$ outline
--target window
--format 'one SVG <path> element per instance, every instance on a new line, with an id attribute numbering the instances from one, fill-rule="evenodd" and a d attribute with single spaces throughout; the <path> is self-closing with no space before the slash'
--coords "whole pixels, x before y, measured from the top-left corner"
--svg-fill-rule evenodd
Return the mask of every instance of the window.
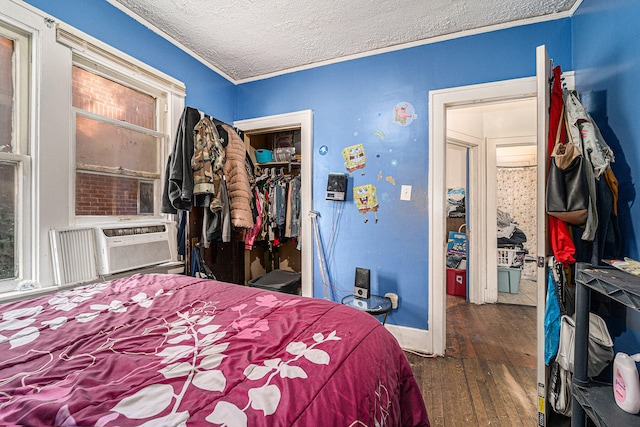
<path id="1" fill-rule="evenodd" d="M 30 176 L 29 137 L 29 68 L 30 40 L 29 35 L 0 21 L 0 292 L 14 289 L 17 281 L 30 277 L 29 241 L 30 219 Z"/>
<path id="2" fill-rule="evenodd" d="M 103 67 L 96 67 L 78 57 L 72 70 L 72 99 L 75 121 L 75 152 L 76 164 L 75 187 L 75 216 L 107 216 L 130 217 L 159 214 L 159 203 L 162 186 L 161 175 L 165 135 L 162 128 L 163 121 L 159 119 L 159 108 L 165 108 L 165 101 L 161 94 L 150 93 L 131 79 L 124 79 L 116 72 Z"/>

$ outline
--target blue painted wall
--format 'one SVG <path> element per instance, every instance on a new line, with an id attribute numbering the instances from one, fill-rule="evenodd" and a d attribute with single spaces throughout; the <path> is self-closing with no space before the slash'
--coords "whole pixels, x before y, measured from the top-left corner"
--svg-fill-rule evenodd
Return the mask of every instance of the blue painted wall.
<path id="1" fill-rule="evenodd" d="M 585 105 L 602 131 L 603 135 L 615 154 L 616 160 L 612 167 L 620 184 L 620 219 L 624 241 L 624 254 L 635 259 L 639 258 L 638 243 L 640 227 L 636 220 L 640 217 L 640 206 L 635 203 L 636 195 L 633 172 L 639 170 L 640 162 L 640 130 L 637 125 L 638 120 L 637 111 L 640 87 L 640 28 L 637 24 L 640 19 L 640 3 L 632 0 L 614 0 L 604 3 L 594 0 L 584 0 L 573 18 L 573 60 L 576 73 L 576 84 L 579 92 L 585 100 Z"/>
<path id="2" fill-rule="evenodd" d="M 635 0 L 613 0 L 605 2 L 597 0 L 584 0 L 573 18 L 573 62 L 576 73 L 576 87 L 581 95 L 585 106 L 596 122 L 608 144 L 614 152 L 616 160 L 612 168 L 619 182 L 619 218 L 624 250 L 622 254 L 639 260 L 638 243 L 640 227 L 640 206 L 636 203 L 637 195 L 635 184 L 640 166 L 640 129 L 638 125 L 638 101 L 640 97 L 640 42 L 640 3 Z M 618 328 L 614 328 L 612 335 L 619 336 L 615 341 L 616 351 L 638 352 L 640 337 L 640 315 L 630 310 L 627 314 L 622 306 L 613 305 L 608 314 L 619 321 Z"/>
<path id="3" fill-rule="evenodd" d="M 633 170 L 640 170 L 640 132 L 635 126 L 635 103 L 640 92 L 640 44 L 631 42 L 640 39 L 640 6 L 634 0 L 614 0 L 605 4 L 596 0 L 584 0 L 573 18 L 493 32 L 341 63 L 251 83 L 235 86 L 190 56 L 104 1 L 68 0 L 64 1 L 28 0 L 30 4 L 184 82 L 187 87 L 187 104 L 205 111 L 225 121 L 310 109 L 314 110 L 314 208 L 322 214 L 319 220 L 326 246 L 332 283 L 339 289 L 333 296 L 337 301 L 351 289 L 356 265 L 372 269 L 372 290 L 377 293 L 395 292 L 399 294 L 402 309 L 390 315 L 389 323 L 427 329 L 427 282 L 428 236 L 427 232 L 428 120 L 428 90 L 530 76 L 535 74 L 535 46 L 545 43 L 555 63 L 576 71 L 577 89 L 617 157 L 613 167 L 620 184 L 620 223 L 625 254 L 635 259 L 640 257 L 637 247 L 640 212 L 637 204 Z M 364 215 L 358 212 L 352 196 L 343 204 L 323 201 L 328 172 L 345 172 L 341 149 L 355 144 L 363 144 L 367 158 L 366 168 L 350 173 L 349 188 L 370 183 L 376 186 L 378 199 L 377 224 L 372 211 Z M 395 121 L 394 107 L 400 103 L 410 103 L 415 113 L 412 121 L 404 126 Z M 638 340 L 637 334 L 622 334 L 616 345 L 631 352 Z M 408 202 L 398 200 L 402 184 L 413 185 L 412 200 Z M 625 319 L 631 330 L 640 330 L 640 317 L 630 313 Z M 316 267 L 314 295 L 323 296 L 320 273 Z M 319 153 L 323 145 L 329 150 Z"/>
<path id="4" fill-rule="evenodd" d="M 371 268 L 373 293 L 396 292 L 400 299 L 400 308 L 389 316 L 388 323 L 427 330 L 428 285 L 427 281 L 428 241 L 427 185 L 428 171 L 428 94 L 430 90 L 531 76 L 535 76 L 535 47 L 545 43 L 554 59 L 566 69 L 571 69 L 571 20 L 564 19 L 447 41 L 340 63 L 240 85 L 237 90 L 237 119 L 243 119 L 306 109 L 314 110 L 313 208 L 321 213 L 319 221 L 323 238 L 326 243 L 333 230 L 339 230 L 333 240 L 329 262 L 332 281 L 341 291 L 336 296 L 338 300 L 353 288 L 355 267 Z M 367 159 L 365 169 L 353 171 L 349 180 L 349 192 L 356 186 L 372 184 L 376 187 L 379 206 L 376 225 L 372 211 L 365 216 L 357 211 L 352 195 L 341 207 L 342 215 L 335 214 L 337 202 L 324 201 L 327 176 L 329 172 L 346 172 L 341 152 L 345 147 L 363 143 Z M 416 115 L 411 123 L 402 126 L 395 120 L 394 107 L 401 103 L 411 103 Z M 412 185 L 411 202 L 400 201 L 400 186 Z M 316 267 L 314 295 L 323 296 L 321 276 Z M 325 154 L 319 150 L 324 145 L 329 149 Z"/>
<path id="5" fill-rule="evenodd" d="M 30 4 L 64 22 L 185 83 L 187 90 L 186 105 L 199 109 L 223 121 L 231 123 L 234 117 L 235 86 L 191 56 L 167 41 L 105 1 L 67 0 L 61 1 L 39 0 L 25 0 Z"/>

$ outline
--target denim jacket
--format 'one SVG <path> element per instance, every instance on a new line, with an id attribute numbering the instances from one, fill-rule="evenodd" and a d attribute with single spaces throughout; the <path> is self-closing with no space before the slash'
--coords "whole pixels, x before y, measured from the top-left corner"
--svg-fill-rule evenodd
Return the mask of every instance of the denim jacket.
<path id="1" fill-rule="evenodd" d="M 583 156 L 588 156 L 593 166 L 593 170 L 595 178 L 599 178 L 614 160 L 614 154 L 603 138 L 597 126 L 579 100 L 576 92 L 565 90 L 563 93 L 565 108 L 565 114 L 567 118 L 567 129 L 570 134 L 571 140 L 579 149 Z"/>

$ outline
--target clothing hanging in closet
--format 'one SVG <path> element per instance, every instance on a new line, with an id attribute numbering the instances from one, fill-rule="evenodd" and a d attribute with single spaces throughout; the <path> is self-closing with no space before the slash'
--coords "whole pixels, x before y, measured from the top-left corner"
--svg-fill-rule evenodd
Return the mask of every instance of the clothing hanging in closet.
<path id="1" fill-rule="evenodd" d="M 277 246 L 286 239 L 296 239 L 298 249 L 300 249 L 300 228 L 301 220 L 300 177 L 285 175 L 282 168 L 277 174 L 275 168 L 266 169 L 263 174 L 256 178 L 256 184 L 253 191 L 256 210 L 256 219 L 254 227 L 247 235 L 245 241 L 245 249 L 252 249 L 260 241 L 267 242 L 270 250 Z"/>

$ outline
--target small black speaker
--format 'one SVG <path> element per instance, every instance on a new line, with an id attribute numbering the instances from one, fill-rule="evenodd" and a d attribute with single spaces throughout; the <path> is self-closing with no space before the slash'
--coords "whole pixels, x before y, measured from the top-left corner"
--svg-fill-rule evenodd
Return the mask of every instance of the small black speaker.
<path id="1" fill-rule="evenodd" d="M 327 188 L 326 193 L 326 200 L 345 201 L 346 196 L 347 180 L 347 175 L 342 173 L 330 173 L 328 176 Z"/>
<path id="2" fill-rule="evenodd" d="M 356 267 L 355 280 L 354 295 L 359 298 L 367 299 L 370 295 L 370 270 L 368 269 Z"/>

